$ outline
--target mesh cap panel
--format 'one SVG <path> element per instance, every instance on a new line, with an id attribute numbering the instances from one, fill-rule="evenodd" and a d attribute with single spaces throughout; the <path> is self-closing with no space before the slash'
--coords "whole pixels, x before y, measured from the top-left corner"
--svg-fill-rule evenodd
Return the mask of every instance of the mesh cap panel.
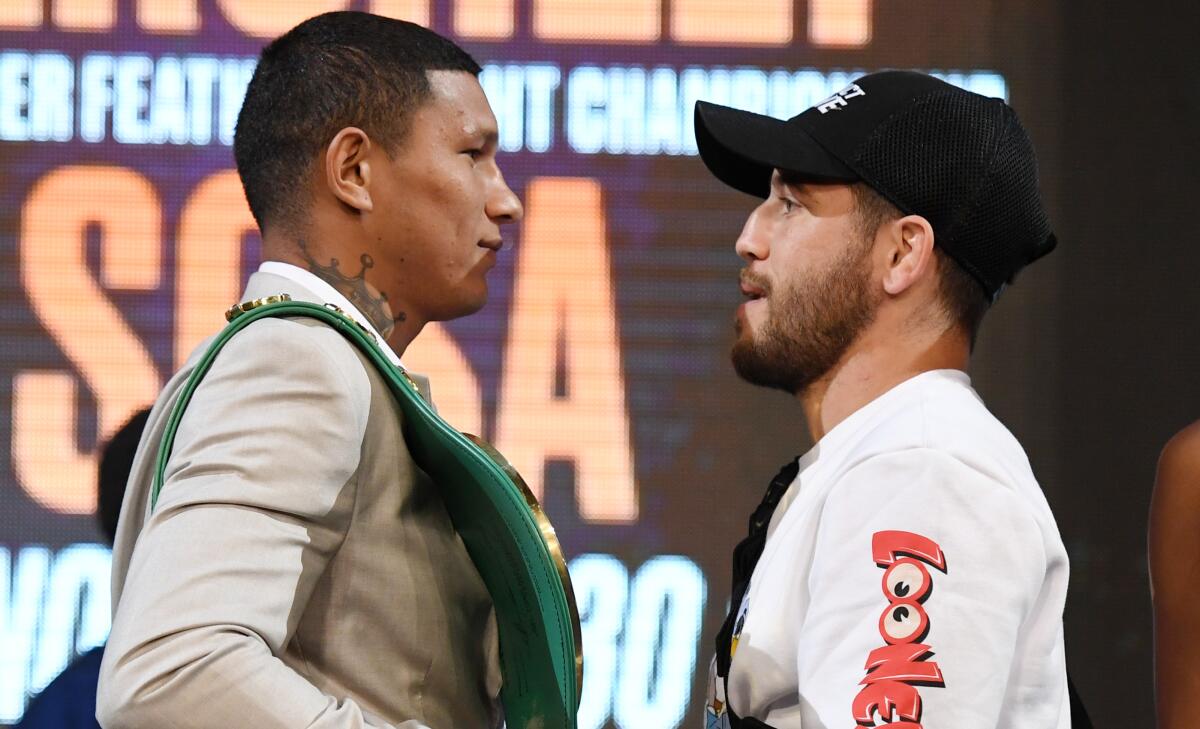
<path id="1" fill-rule="evenodd" d="M 928 219 L 934 230 L 937 244 L 990 292 L 997 292 L 1019 267 L 1039 256 L 1051 232 L 1038 195 L 1036 164 L 1031 143 L 1015 115 L 1001 100 L 990 99 L 985 102 L 960 93 L 937 91 L 884 121 L 859 147 L 854 165 L 866 182 L 907 213 L 918 214 Z M 1014 262 L 1014 248 L 1020 251 Z"/>

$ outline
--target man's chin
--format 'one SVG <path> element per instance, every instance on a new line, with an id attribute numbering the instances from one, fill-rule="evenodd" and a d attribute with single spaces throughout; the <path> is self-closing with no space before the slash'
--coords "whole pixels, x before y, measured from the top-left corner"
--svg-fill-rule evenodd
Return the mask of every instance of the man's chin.
<path id="1" fill-rule="evenodd" d="M 740 378 L 753 385 L 780 390 L 792 395 L 799 393 L 815 380 L 810 371 L 798 366 L 796 362 L 782 353 L 765 351 L 749 337 L 740 337 L 734 342 L 730 355 L 734 369 Z"/>
<path id="2" fill-rule="evenodd" d="M 437 318 L 441 321 L 448 321 L 466 317 L 477 313 L 483 309 L 487 302 L 487 295 L 462 302 L 459 306 L 445 312 L 442 316 Z"/>
<path id="3" fill-rule="evenodd" d="M 482 275 L 477 278 L 473 277 L 466 279 L 463 283 L 456 301 L 453 315 L 447 318 L 455 319 L 471 315 L 481 311 L 487 303 L 489 296 L 489 289 L 487 281 Z"/>
<path id="4" fill-rule="evenodd" d="M 488 299 L 486 284 L 480 292 L 474 292 L 468 296 L 457 296 L 451 301 L 443 301 L 441 306 L 432 309 L 428 321 L 449 321 L 469 316 L 477 313 L 484 308 Z"/>
<path id="5" fill-rule="evenodd" d="M 749 336 L 740 336 L 735 342 L 731 350 L 731 361 L 735 371 L 741 379 L 751 384 L 759 386 L 790 391 L 789 383 L 785 382 L 779 369 L 774 366 Z"/>

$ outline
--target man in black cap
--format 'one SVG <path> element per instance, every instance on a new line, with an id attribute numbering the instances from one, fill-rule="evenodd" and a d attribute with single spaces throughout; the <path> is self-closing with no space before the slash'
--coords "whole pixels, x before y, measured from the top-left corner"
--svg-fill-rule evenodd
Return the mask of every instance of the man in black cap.
<path id="1" fill-rule="evenodd" d="M 718 180 L 764 200 L 751 214 L 735 246 L 744 263 L 732 358 L 738 374 L 752 383 L 784 390 L 799 398 L 815 447 L 776 475 L 735 553 L 731 611 L 716 640 L 705 727 L 833 728 L 851 726 L 1049 728 L 1071 726 L 1061 621 L 1068 579 L 1067 556 L 1052 515 L 1019 442 L 982 404 L 965 371 L 981 317 L 1019 270 L 1056 245 L 1038 196 L 1035 153 L 1010 107 L 919 73 L 890 71 L 869 75 L 787 122 L 706 103 L 697 104 L 695 122 L 700 155 Z"/>

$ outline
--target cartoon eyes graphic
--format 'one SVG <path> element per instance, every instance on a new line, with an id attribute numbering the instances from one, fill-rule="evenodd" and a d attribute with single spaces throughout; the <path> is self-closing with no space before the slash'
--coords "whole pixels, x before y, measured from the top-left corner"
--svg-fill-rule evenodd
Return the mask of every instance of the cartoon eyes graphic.
<path id="1" fill-rule="evenodd" d="M 883 591 L 889 602 L 879 621 L 879 632 L 890 645 L 911 642 L 921 639 L 928 628 L 928 618 L 920 603 L 931 593 L 932 582 L 929 572 L 923 564 L 913 559 L 903 558 L 890 565 L 883 575 Z"/>
<path id="2" fill-rule="evenodd" d="M 897 561 L 886 570 L 883 577 L 883 592 L 890 601 L 908 600 L 922 602 L 928 595 L 933 585 L 928 571 L 925 566 L 916 560 L 905 558 Z"/>
<path id="3" fill-rule="evenodd" d="M 888 643 L 893 645 L 903 643 L 913 642 L 920 639 L 928 628 L 928 618 L 920 604 L 913 601 L 891 603 L 885 610 L 881 616 L 879 624 L 880 633 Z"/>

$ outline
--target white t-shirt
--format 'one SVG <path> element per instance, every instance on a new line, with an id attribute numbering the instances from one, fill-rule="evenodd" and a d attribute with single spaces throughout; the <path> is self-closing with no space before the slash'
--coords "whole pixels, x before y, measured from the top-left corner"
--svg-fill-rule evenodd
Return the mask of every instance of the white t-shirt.
<path id="1" fill-rule="evenodd" d="M 754 717 L 777 729 L 840 729 L 860 725 L 935 729 L 1068 729 L 1070 724 L 1062 625 L 1069 562 L 1054 519 L 1018 441 L 985 407 L 963 371 L 941 370 L 923 373 L 893 388 L 837 425 L 799 460 L 799 472 L 772 516 L 765 545 L 741 606 L 728 682 L 710 673 L 705 729 L 728 727 L 727 705 L 740 717 Z"/>

